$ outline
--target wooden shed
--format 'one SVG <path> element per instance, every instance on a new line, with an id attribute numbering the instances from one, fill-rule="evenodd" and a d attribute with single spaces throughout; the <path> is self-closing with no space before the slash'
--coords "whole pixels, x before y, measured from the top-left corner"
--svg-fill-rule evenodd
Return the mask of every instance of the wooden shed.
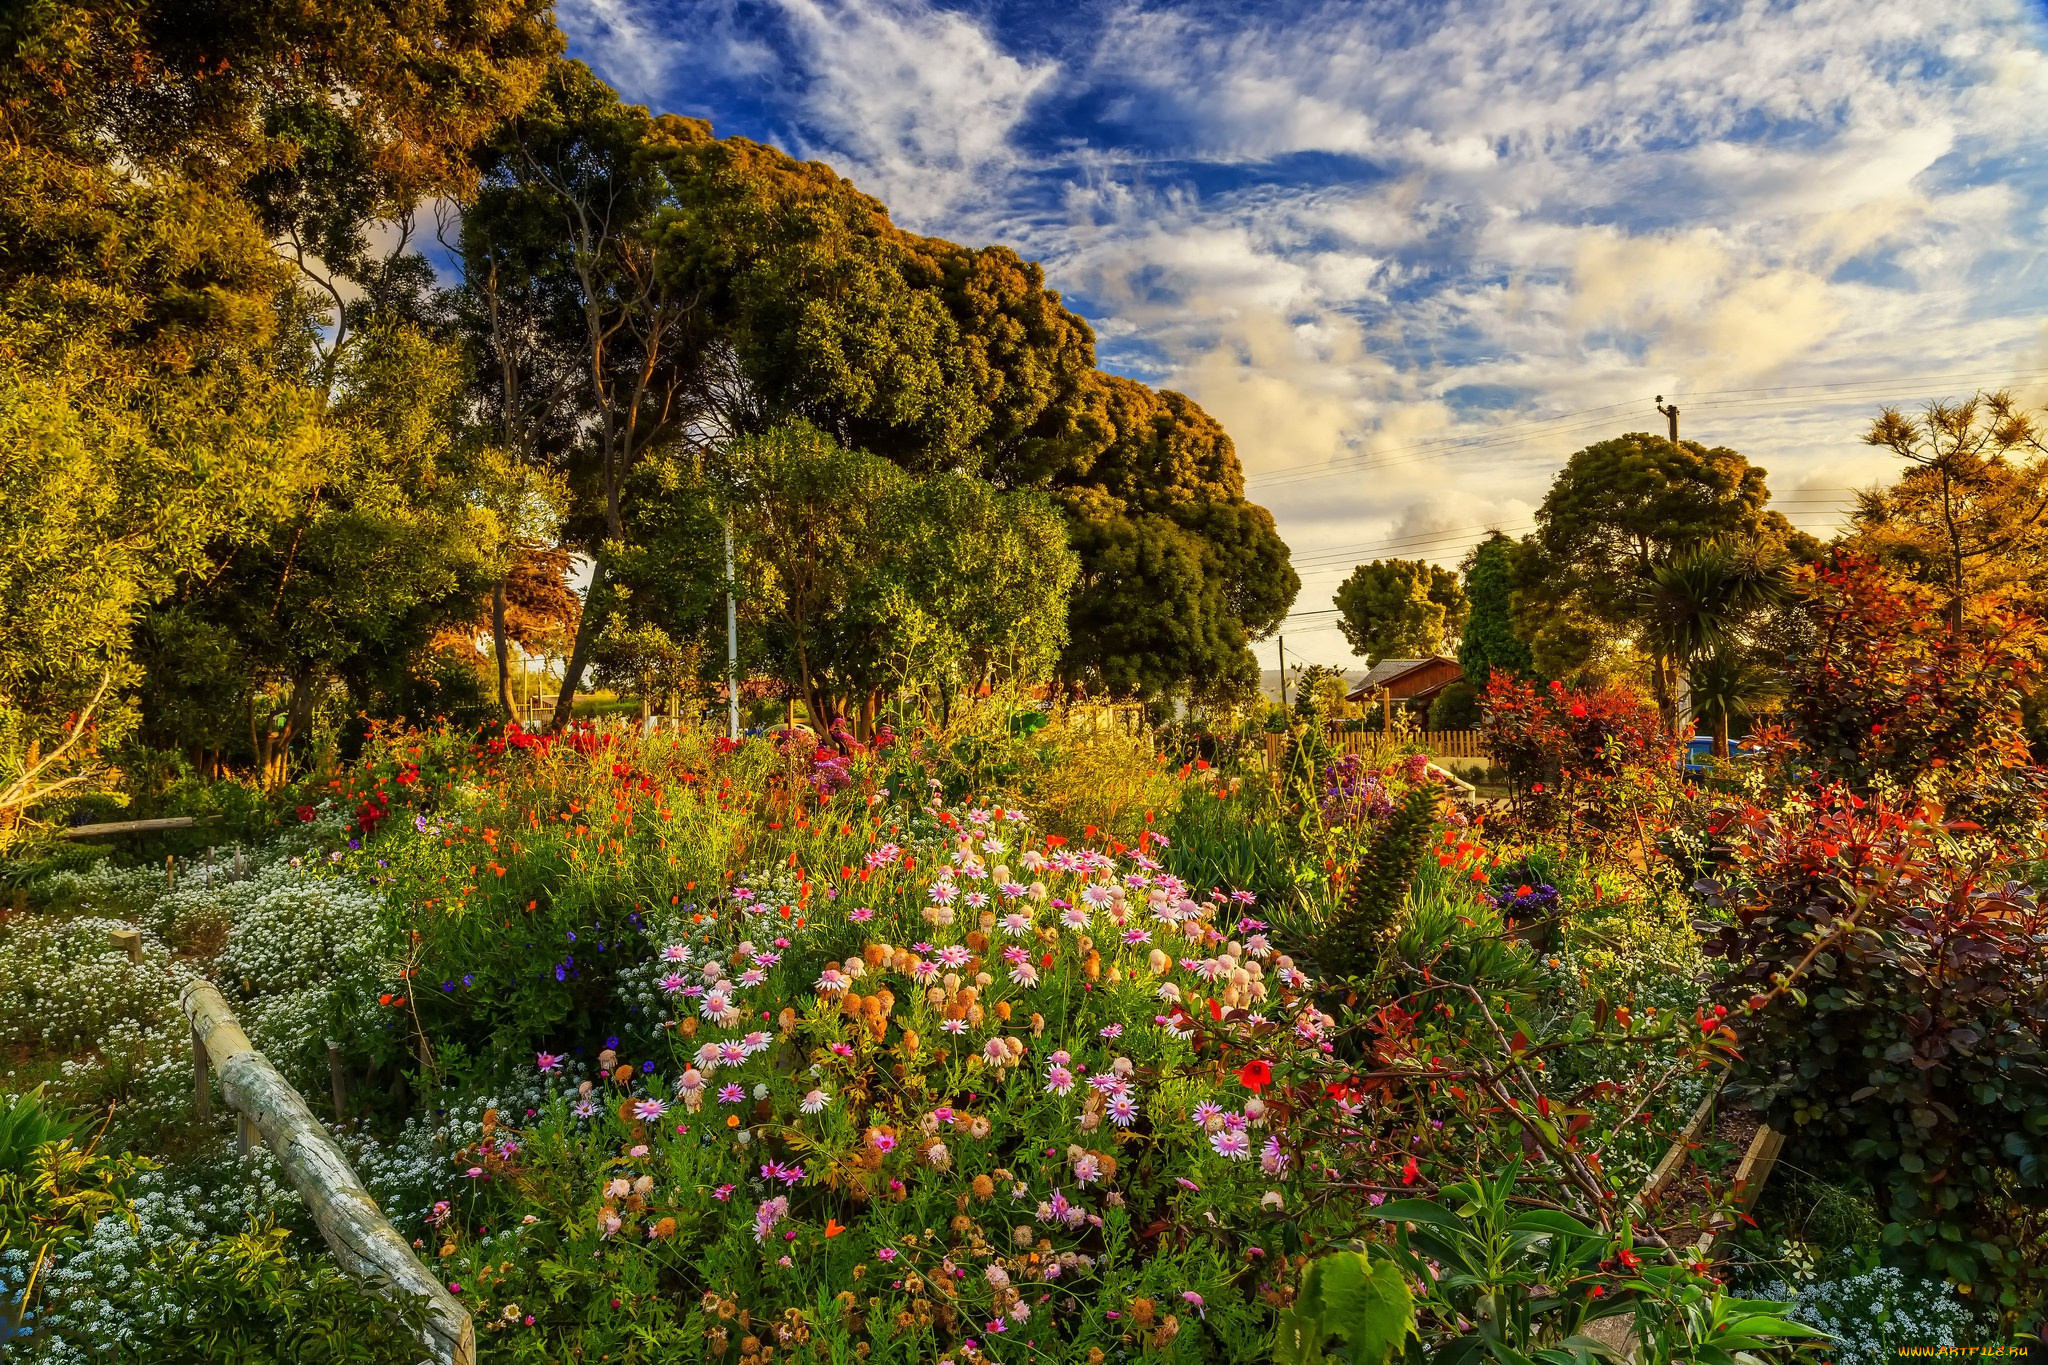
<path id="1" fill-rule="evenodd" d="M 1374 703 L 1386 699 L 1415 708 L 1426 708 L 1444 688 L 1463 680 L 1462 668 L 1456 659 L 1443 656 L 1432 656 L 1418 659 L 1388 659 L 1374 665 L 1346 698 L 1354 703 Z"/>

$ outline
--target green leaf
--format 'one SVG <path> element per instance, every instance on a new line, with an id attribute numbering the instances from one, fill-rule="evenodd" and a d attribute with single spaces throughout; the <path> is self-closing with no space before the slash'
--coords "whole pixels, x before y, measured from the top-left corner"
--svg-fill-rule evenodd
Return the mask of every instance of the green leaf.
<path id="1" fill-rule="evenodd" d="M 1363 1211 L 1366 1217 L 1385 1221 L 1410 1222 L 1439 1227 L 1462 1233 L 1467 1231 L 1466 1224 L 1450 1211 L 1433 1202 L 1420 1200 L 1397 1200 Z"/>
<path id="2" fill-rule="evenodd" d="M 1348 1263 L 1340 1270 L 1333 1266 L 1324 1281 L 1325 1320 L 1347 1343 L 1352 1365 L 1383 1365 L 1412 1335 L 1417 1335 L 1415 1305 L 1406 1281 L 1394 1262 L 1383 1260 L 1367 1268 L 1365 1255 L 1351 1253 L 1337 1259 Z"/>
<path id="3" fill-rule="evenodd" d="M 1533 1210 L 1518 1215 L 1509 1225 L 1510 1230 L 1515 1232 L 1536 1231 L 1561 1236 L 1595 1238 L 1601 1235 L 1570 1214 L 1556 1210 Z"/>
<path id="4" fill-rule="evenodd" d="M 1415 1303 L 1399 1266 L 1389 1259 L 1375 1264 L 1362 1252 L 1339 1252 L 1316 1260 L 1303 1276 L 1301 1290 L 1293 1306 L 1279 1318 L 1274 1346 L 1279 1365 L 1315 1365 L 1324 1359 L 1323 1343 L 1331 1334 L 1342 1339 L 1350 1365 L 1384 1365 L 1416 1331 Z"/>

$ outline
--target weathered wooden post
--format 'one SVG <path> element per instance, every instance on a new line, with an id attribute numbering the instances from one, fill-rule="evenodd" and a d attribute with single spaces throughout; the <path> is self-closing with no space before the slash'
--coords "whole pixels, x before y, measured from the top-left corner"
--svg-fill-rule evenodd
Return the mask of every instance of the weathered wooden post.
<path id="1" fill-rule="evenodd" d="M 109 942 L 114 948 L 124 950 L 132 964 L 140 964 L 142 960 L 142 943 L 139 931 L 131 928 L 109 930 Z"/>
<path id="2" fill-rule="evenodd" d="M 181 992 L 180 1003 L 220 1077 L 224 1098 L 261 1133 L 311 1214 L 338 1265 L 349 1275 L 379 1285 L 379 1292 L 426 1302 L 426 1320 L 421 1339 L 439 1365 L 474 1365 L 476 1335 L 471 1317 L 422 1263 L 378 1208 L 325 1127 L 314 1117 L 299 1094 L 251 1044 L 217 989 L 203 980 L 193 980 Z"/>
<path id="3" fill-rule="evenodd" d="M 210 1125 L 210 1090 L 208 1056 L 204 1040 L 195 1026 L 191 1035 L 195 1079 L 194 1098 L 194 1109 L 201 1128 Z"/>
<path id="4" fill-rule="evenodd" d="M 327 1039 L 326 1046 L 336 1125 L 345 1122 L 346 1083 L 338 1045 L 335 1040 Z"/>

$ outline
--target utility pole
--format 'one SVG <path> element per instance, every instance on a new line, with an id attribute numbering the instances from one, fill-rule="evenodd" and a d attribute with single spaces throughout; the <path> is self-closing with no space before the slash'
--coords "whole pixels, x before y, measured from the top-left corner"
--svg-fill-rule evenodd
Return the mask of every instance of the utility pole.
<path id="1" fill-rule="evenodd" d="M 1287 686 L 1284 647 L 1284 634 L 1278 637 L 1278 653 L 1280 684 L 1280 692 L 1283 709 L 1287 708 Z"/>
<path id="2" fill-rule="evenodd" d="M 729 720 L 729 740 L 737 742 L 740 730 L 739 683 L 737 652 L 736 609 L 733 588 L 735 581 L 733 535 L 729 517 L 725 529 L 725 555 L 728 584 L 727 603 Z"/>
<path id="3" fill-rule="evenodd" d="M 1668 418 L 1669 426 L 1669 439 L 1674 446 L 1679 442 L 1679 409 L 1676 404 L 1666 405 L 1661 394 L 1656 396 L 1657 410 Z"/>

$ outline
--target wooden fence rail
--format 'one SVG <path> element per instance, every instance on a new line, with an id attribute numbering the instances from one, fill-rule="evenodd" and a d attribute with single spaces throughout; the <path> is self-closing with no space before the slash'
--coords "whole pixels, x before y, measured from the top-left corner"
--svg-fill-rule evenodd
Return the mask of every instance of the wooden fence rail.
<path id="1" fill-rule="evenodd" d="M 312 1114 L 301 1096 L 252 1045 L 216 987 L 194 979 L 182 992 L 179 1000 L 194 1032 L 195 1098 L 203 1115 L 207 1107 L 207 1064 L 218 1073 L 222 1095 L 246 1125 L 253 1125 L 273 1150 L 280 1165 L 307 1206 L 339 1267 L 388 1297 L 426 1300 L 426 1320 L 420 1339 L 439 1365 L 474 1365 L 475 1329 L 470 1317 L 385 1218 L 326 1129 Z"/>
<path id="2" fill-rule="evenodd" d="M 1329 745 L 1338 753 L 1388 761 L 1412 749 L 1424 750 L 1433 757 L 1484 761 L 1490 758 L 1479 730 L 1420 731 L 1390 738 L 1382 732 L 1370 731 L 1341 732 L 1328 736 Z M 1264 736 L 1269 767 L 1278 764 L 1286 736 L 1269 732 Z"/>

